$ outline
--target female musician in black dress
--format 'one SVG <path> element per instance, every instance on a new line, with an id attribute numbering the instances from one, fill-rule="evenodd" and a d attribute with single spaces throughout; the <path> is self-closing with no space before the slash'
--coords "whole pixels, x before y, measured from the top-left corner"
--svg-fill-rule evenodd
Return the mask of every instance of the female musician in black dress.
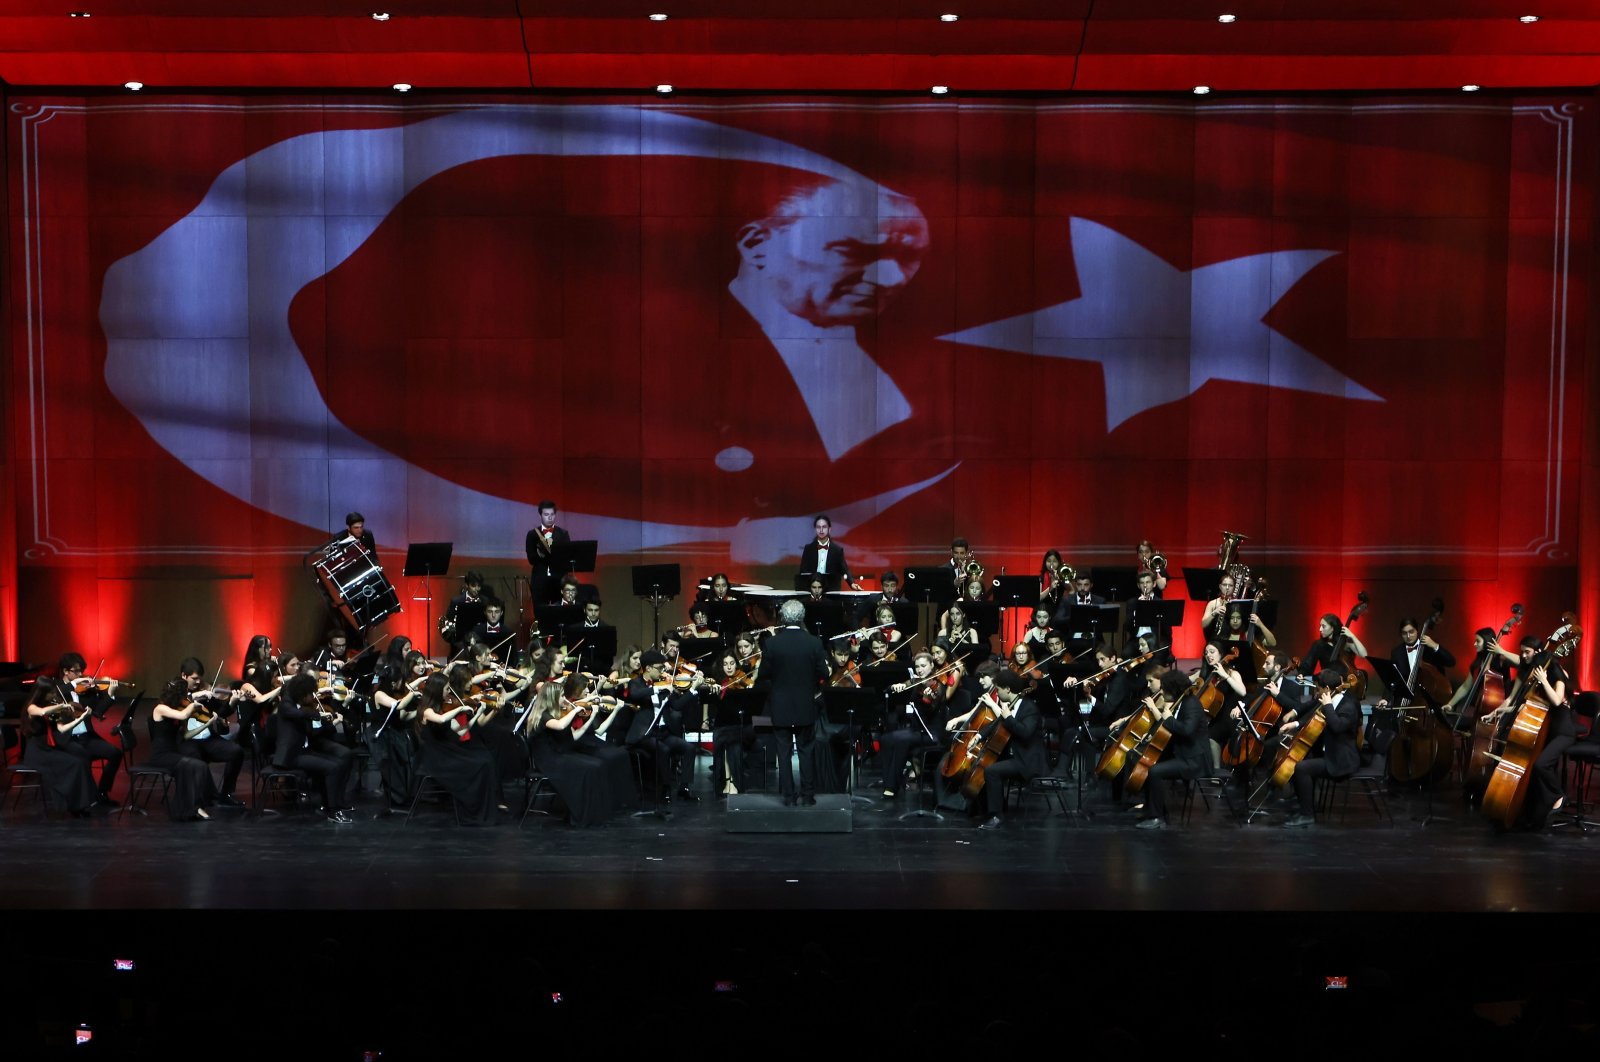
<path id="1" fill-rule="evenodd" d="M 940 637 L 947 642 L 952 653 L 957 656 L 966 655 L 979 645 L 979 636 L 976 628 L 970 626 L 967 621 L 966 611 L 960 602 L 953 602 L 942 619 Z"/>
<path id="2" fill-rule="evenodd" d="M 391 811 L 409 808 L 415 793 L 418 750 L 416 719 L 420 710 L 418 689 L 431 673 L 431 666 L 421 652 L 410 651 L 398 665 L 387 655 L 378 663 L 373 701 L 375 707 L 373 732 L 369 740 Z"/>
<path id="3" fill-rule="evenodd" d="M 420 765 L 422 772 L 439 782 L 454 798 L 459 821 L 467 825 L 489 825 L 494 823 L 500 802 L 500 787 L 493 754 L 486 743 L 474 732 L 489 712 L 483 706 L 467 702 L 460 690 L 452 688 L 444 675 L 431 675 L 419 690 L 421 745 Z"/>
<path id="4" fill-rule="evenodd" d="M 65 749 L 67 736 L 87 712 L 87 707 L 64 703 L 34 703 L 30 702 L 26 707 L 29 730 L 23 757 L 23 764 L 40 772 L 44 802 L 48 810 L 69 813 L 75 817 L 86 817 L 100 795 L 88 760 Z"/>
<path id="5" fill-rule="evenodd" d="M 1062 559 L 1058 550 L 1050 549 L 1044 554 L 1041 565 L 1040 576 L 1041 584 L 1040 603 L 1052 616 L 1060 604 L 1065 584 L 1062 573 Z"/>
<path id="6" fill-rule="evenodd" d="M 173 784 L 167 800 L 168 813 L 172 821 L 198 821 L 210 818 L 206 808 L 216 802 L 218 794 L 208 763 L 204 760 L 183 753 L 182 749 L 189 723 L 200 703 L 195 697 L 202 682 L 201 668 L 198 660 L 190 657 L 180 667 L 180 675 L 167 684 L 154 707 L 148 724 L 152 750 L 147 763 L 172 771 Z M 210 736 L 207 741 L 223 740 Z"/>
<path id="7" fill-rule="evenodd" d="M 615 812 L 620 798 L 612 791 L 609 766 L 601 758 L 580 753 L 574 727 L 585 721 L 586 707 L 567 699 L 560 683 L 549 682 L 539 692 L 526 725 L 533 761 L 551 781 L 568 812 L 568 823 L 574 826 L 596 826 L 604 824 Z M 619 753 L 626 764 L 626 752 L 614 747 L 613 752 Z"/>
<path id="8" fill-rule="evenodd" d="M 755 750 L 755 727 L 747 721 L 738 725 L 716 726 L 716 714 L 728 691 L 753 688 L 753 679 L 740 668 L 737 652 L 731 649 L 721 654 L 714 663 L 711 674 L 712 685 L 704 687 L 701 692 L 707 718 L 713 727 L 712 766 L 713 790 L 718 799 L 724 799 L 730 792 L 737 793 L 743 786 L 744 757 Z"/>

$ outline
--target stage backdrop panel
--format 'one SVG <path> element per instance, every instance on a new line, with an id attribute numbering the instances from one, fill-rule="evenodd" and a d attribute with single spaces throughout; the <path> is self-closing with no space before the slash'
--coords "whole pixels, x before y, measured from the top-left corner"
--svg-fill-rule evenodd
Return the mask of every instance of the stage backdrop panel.
<path id="1" fill-rule="evenodd" d="M 628 636 L 638 617 L 622 608 L 628 563 L 679 559 L 689 580 L 716 570 L 785 586 L 815 513 L 829 512 L 859 572 L 938 560 L 955 534 L 969 538 L 991 575 L 1033 571 L 1051 546 L 1079 568 L 1130 563 L 1134 542 L 1149 537 L 1178 566 L 1212 564 L 1223 528 L 1248 535 L 1241 556 L 1285 597 L 1285 641 L 1307 641 L 1318 612 L 1347 610 L 1357 588 L 1388 585 L 1373 634 L 1445 592 L 1463 633 L 1527 597 L 1540 633 L 1576 600 L 1585 482 L 1594 117 L 1593 97 L 1222 100 L 583 99 L 161 98 L 14 96 L 7 100 L 10 477 L 19 568 L 5 651 L 38 660 L 71 643 L 93 656 L 147 649 L 233 653 L 255 629 L 309 639 L 323 620 L 301 557 L 362 510 L 393 574 L 406 541 L 451 540 L 460 559 L 513 575 L 540 497 L 556 497 L 573 537 L 599 539 L 608 598 Z M 396 630 L 422 635 L 420 588 L 405 582 Z"/>

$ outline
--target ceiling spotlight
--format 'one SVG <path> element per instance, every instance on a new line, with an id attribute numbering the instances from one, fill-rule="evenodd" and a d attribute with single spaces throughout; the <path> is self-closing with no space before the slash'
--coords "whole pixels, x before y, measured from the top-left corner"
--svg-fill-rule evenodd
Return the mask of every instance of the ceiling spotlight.
<path id="1" fill-rule="evenodd" d="M 1217 22 L 1225 24 L 1230 24 L 1236 21 L 1237 16 L 1233 14 L 1220 14 L 1217 18 Z"/>
<path id="2" fill-rule="evenodd" d="M 941 14 L 939 17 L 942 22 L 951 23 L 958 21 L 960 16 L 957 14 L 950 13 L 946 14 Z"/>
<path id="3" fill-rule="evenodd" d="M 84 11 L 74 11 L 69 13 L 69 17 L 76 19 L 81 18 L 88 18 L 92 17 L 90 12 Z"/>
<path id="4" fill-rule="evenodd" d="M 670 84 L 658 84 L 655 88 L 656 93 L 664 95 L 671 94 L 674 90 L 674 86 Z"/>
<path id="5" fill-rule="evenodd" d="M 1460 87 L 1463 92 L 1476 92 L 1480 90 L 1481 86 L 1477 84 L 1465 84 Z"/>
<path id="6" fill-rule="evenodd" d="M 1539 21 L 1540 17 L 1536 15 L 1524 15 L 1519 17 L 1519 22 L 1526 24 L 1531 24 Z"/>
<path id="7" fill-rule="evenodd" d="M 405 93 L 411 91 L 413 85 L 409 83 L 400 82 L 402 83 L 395 83 L 392 87 L 395 92 Z"/>
<path id="8" fill-rule="evenodd" d="M 1193 94 L 1198 95 L 1204 95 L 1208 94 L 1212 91 L 1209 85 L 1197 85 L 1192 90 Z"/>
<path id="9" fill-rule="evenodd" d="M 933 85 L 930 90 L 933 95 L 944 95 L 950 92 L 949 86 L 943 85 Z"/>
<path id="10" fill-rule="evenodd" d="M 391 17 L 388 12 L 375 12 L 370 15 L 372 19 L 379 22 L 388 21 Z"/>
<path id="11" fill-rule="evenodd" d="M 649 20 L 659 22 L 668 20 L 668 14 L 664 13 L 653 13 L 648 16 Z"/>
<path id="12" fill-rule="evenodd" d="M 144 83 L 137 81 L 128 81 L 123 85 L 127 90 L 136 92 L 142 90 L 144 87 Z"/>

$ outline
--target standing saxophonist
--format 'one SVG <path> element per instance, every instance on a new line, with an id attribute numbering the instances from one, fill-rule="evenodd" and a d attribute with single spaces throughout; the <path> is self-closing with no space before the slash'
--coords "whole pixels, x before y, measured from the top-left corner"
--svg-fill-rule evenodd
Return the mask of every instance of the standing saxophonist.
<path id="1" fill-rule="evenodd" d="M 556 599 L 555 587 L 561 573 L 556 570 L 552 554 L 556 548 L 570 543 L 570 535 L 566 530 L 556 525 L 557 505 L 553 500 L 546 499 L 539 502 L 539 525 L 526 533 L 525 550 L 531 570 L 531 589 L 534 602 L 542 604 Z"/>

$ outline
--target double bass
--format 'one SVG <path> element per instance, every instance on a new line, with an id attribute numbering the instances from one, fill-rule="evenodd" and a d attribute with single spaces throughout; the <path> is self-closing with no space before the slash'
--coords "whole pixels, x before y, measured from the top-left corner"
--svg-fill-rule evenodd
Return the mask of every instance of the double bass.
<path id="1" fill-rule="evenodd" d="M 1503 754 L 1490 757 L 1496 762 L 1481 803 L 1482 812 L 1503 828 L 1510 828 L 1516 821 L 1528 792 L 1532 767 L 1543 749 L 1548 736 L 1547 724 L 1550 713 L 1559 706 L 1546 703 L 1541 685 L 1530 680 L 1528 673 L 1537 668 L 1548 668 L 1555 658 L 1569 653 L 1583 634 L 1574 614 L 1563 613 L 1561 626 L 1549 636 L 1527 664 L 1519 668 L 1518 679 L 1501 709 L 1516 713 L 1506 736 Z"/>
<path id="2" fill-rule="evenodd" d="M 1401 692 L 1399 707 L 1411 711 L 1400 711 L 1395 738 L 1389 749 L 1387 768 L 1390 778 L 1398 783 L 1405 784 L 1426 780 L 1435 784 L 1449 774 L 1454 758 L 1454 732 L 1439 712 L 1451 695 L 1450 683 L 1437 667 L 1423 660 L 1423 651 L 1419 651 L 1417 666 L 1409 677 L 1406 689 Z M 1443 600 L 1435 598 L 1433 611 L 1419 633 L 1418 646 L 1443 615 Z"/>
<path id="3" fill-rule="evenodd" d="M 1334 644 L 1334 656 L 1345 668 L 1347 676 L 1353 678 L 1353 685 L 1346 685 L 1346 689 L 1353 689 L 1358 700 L 1364 700 L 1367 692 L 1368 674 L 1355 666 L 1355 652 L 1350 648 L 1348 635 L 1342 629 Z M 1368 608 L 1369 601 L 1367 591 L 1358 591 L 1357 603 L 1348 614 L 1344 626 L 1346 630 L 1353 625 Z"/>
<path id="4" fill-rule="evenodd" d="M 1474 720 L 1473 734 L 1465 781 L 1469 794 L 1481 791 L 1486 785 L 1494 766 L 1494 757 L 1503 746 L 1505 723 L 1509 723 L 1509 717 L 1495 712 L 1506 700 L 1505 672 L 1493 670 L 1499 662 L 1499 656 L 1486 646 L 1482 665 L 1462 703 L 1462 716 Z M 1511 615 L 1498 631 L 1496 644 L 1506 638 L 1523 621 L 1524 609 L 1520 603 L 1511 605 Z"/>

